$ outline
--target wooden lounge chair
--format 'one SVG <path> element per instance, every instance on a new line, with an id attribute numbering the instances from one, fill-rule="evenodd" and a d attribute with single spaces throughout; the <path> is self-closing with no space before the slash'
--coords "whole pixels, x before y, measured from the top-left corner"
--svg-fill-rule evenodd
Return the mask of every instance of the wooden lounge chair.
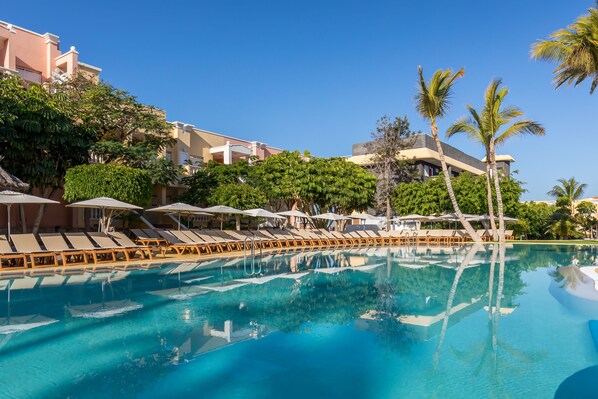
<path id="1" fill-rule="evenodd" d="M 399 237 L 397 236 L 392 235 L 391 232 L 385 231 L 386 230 L 381 230 L 377 232 L 382 239 L 383 244 L 388 245 L 399 244 Z"/>
<path id="2" fill-rule="evenodd" d="M 204 243 L 209 249 L 211 253 L 215 251 L 219 253 L 223 253 L 226 250 L 230 251 L 230 245 L 220 242 L 215 239 L 211 236 L 207 234 L 203 234 L 200 230 L 184 230 L 183 233 L 187 235 L 190 239 L 194 240 L 200 243 Z"/>
<path id="3" fill-rule="evenodd" d="M 135 242 L 146 246 L 153 245 L 157 245 L 157 246 L 165 244 L 167 244 L 164 239 L 160 238 L 151 237 L 146 234 L 142 229 L 131 229 L 130 231 L 135 237 Z"/>
<path id="4" fill-rule="evenodd" d="M 351 231 L 353 232 L 346 232 L 344 233 L 345 235 L 350 237 L 353 238 L 356 243 L 361 246 L 362 245 L 366 245 L 368 244 L 370 240 L 367 238 L 362 236 L 355 231 Z"/>
<path id="5" fill-rule="evenodd" d="M 317 248 L 322 248 L 326 247 L 326 246 L 319 237 L 315 237 L 310 234 L 307 229 L 295 229 L 292 233 L 302 238 L 305 243 L 309 246 Z"/>
<path id="6" fill-rule="evenodd" d="M 58 262 L 56 253 L 51 251 L 43 250 L 37 241 L 36 237 L 32 234 L 11 234 L 11 239 L 18 253 L 24 254 L 29 258 L 29 262 L 32 267 L 47 265 L 52 266 L 58 266 Z"/>
<path id="7" fill-rule="evenodd" d="M 505 230 L 505 239 L 508 240 L 514 240 L 513 231 L 514 230 Z"/>
<path id="8" fill-rule="evenodd" d="M 130 261 L 138 252 L 136 246 L 131 247 L 127 248 L 122 246 L 118 244 L 108 235 L 104 233 L 98 232 L 90 232 L 86 234 L 91 238 L 91 239 L 99 248 L 108 250 L 112 249 L 116 257 L 118 254 L 122 254 L 126 261 Z M 142 258 L 145 258 L 144 254 L 140 254 Z"/>
<path id="9" fill-rule="evenodd" d="M 61 233 L 43 233 L 38 235 L 46 249 L 60 255 L 63 266 L 83 264 L 88 264 L 85 252 L 80 250 L 74 249 L 70 247 L 64 238 Z"/>
<path id="10" fill-rule="evenodd" d="M 252 244 L 256 246 L 256 248 L 265 248 L 266 245 L 260 239 L 256 239 L 252 234 L 246 231 L 238 230 L 240 231 L 230 230 L 226 230 L 225 234 L 242 243 L 243 247 L 249 249 Z"/>
<path id="11" fill-rule="evenodd" d="M 384 243 L 384 239 L 378 234 L 372 230 L 362 230 L 361 233 L 369 238 L 374 245 L 379 246 L 383 245 Z"/>
<path id="12" fill-rule="evenodd" d="M 299 247 L 303 245 L 302 240 L 295 236 L 287 230 L 281 229 L 277 229 L 267 228 L 266 230 L 272 235 L 280 240 L 286 243 L 285 245 L 290 248 L 293 247 Z"/>
<path id="13" fill-rule="evenodd" d="M 271 249 L 278 249 L 282 248 L 282 243 L 277 239 L 266 232 L 262 232 L 261 230 L 256 230 L 248 232 L 251 234 L 255 237 L 256 240 L 260 240 L 260 242 L 263 242 L 265 246 Z"/>
<path id="14" fill-rule="evenodd" d="M 295 247 L 299 247 L 302 248 L 307 247 L 311 245 L 311 240 L 307 240 L 306 238 L 301 236 L 296 232 L 298 230 L 294 229 L 288 229 L 280 231 L 282 232 L 280 233 L 284 235 L 293 243 Z"/>
<path id="15" fill-rule="evenodd" d="M 155 232 L 165 240 L 169 242 L 168 248 L 174 250 L 179 256 L 187 252 L 191 253 L 195 252 L 199 255 L 201 255 L 201 251 L 197 244 L 190 244 L 185 242 L 181 240 L 169 231 L 162 230 L 158 230 Z"/>
<path id="16" fill-rule="evenodd" d="M 330 244 L 337 247 L 340 246 L 345 246 L 346 244 L 345 240 L 339 239 L 340 238 L 334 236 L 330 231 L 323 229 L 319 229 L 318 228 L 317 233 L 324 237 L 326 239 L 327 239 Z"/>
<path id="17" fill-rule="evenodd" d="M 85 255 L 92 259 L 94 264 L 97 264 L 103 262 L 116 262 L 116 254 L 114 248 L 100 248 L 96 247 L 87 235 L 81 232 L 64 233 L 66 238 L 74 248 L 85 252 Z"/>
<path id="18" fill-rule="evenodd" d="M 228 235 L 220 230 L 192 230 L 203 238 L 202 235 L 206 235 L 214 240 L 227 246 L 231 251 L 233 250 L 242 251 L 244 247 L 243 242 L 236 239 Z"/>
<path id="19" fill-rule="evenodd" d="M 173 234 L 176 237 L 182 242 L 186 244 L 196 246 L 198 253 L 201 253 L 202 251 L 207 254 L 211 254 L 213 246 L 208 244 L 204 241 L 194 234 L 190 232 L 182 230 L 169 230 L 169 233 Z"/>
<path id="20" fill-rule="evenodd" d="M 167 239 L 160 234 L 158 233 L 163 230 L 155 229 L 157 230 L 147 228 L 141 230 L 150 238 L 156 240 L 158 246 L 159 245 L 168 245 L 169 243 L 168 239 Z"/>
<path id="21" fill-rule="evenodd" d="M 27 267 L 27 258 L 25 254 L 15 252 L 10 245 L 10 244 L 5 236 L 0 236 L 0 268 L 3 268 L 2 261 L 6 261 L 6 265 L 13 267 L 18 267 L 18 262 L 14 262 L 20 260 L 22 263 L 22 267 Z"/>
<path id="22" fill-rule="evenodd" d="M 261 230 L 261 233 L 270 237 L 278 242 L 279 242 L 281 249 L 282 247 L 286 248 L 289 248 L 293 246 L 293 240 L 288 238 L 288 236 L 281 234 L 282 230 L 278 229 L 271 229 L 268 228 Z"/>
<path id="23" fill-rule="evenodd" d="M 112 232 L 108 234 L 121 246 L 126 248 L 131 251 L 138 251 L 143 258 L 153 259 L 153 254 L 150 246 L 142 245 L 135 244 L 128 236 L 121 232 Z"/>
<path id="24" fill-rule="evenodd" d="M 222 242 L 225 242 L 233 248 L 239 251 L 241 251 L 245 248 L 243 240 L 241 240 L 230 235 L 226 234 L 226 232 L 222 230 L 216 230 L 210 229 L 201 231 L 205 233 Z"/>

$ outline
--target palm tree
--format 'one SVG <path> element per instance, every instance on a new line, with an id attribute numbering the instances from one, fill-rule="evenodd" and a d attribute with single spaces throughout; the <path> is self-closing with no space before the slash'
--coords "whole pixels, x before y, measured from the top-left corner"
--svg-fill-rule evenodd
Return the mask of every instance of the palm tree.
<path id="1" fill-rule="evenodd" d="M 463 226 L 474 242 L 483 242 L 480 237 L 470 224 L 464 217 L 457 202 L 451 182 L 451 176 L 448 170 L 442 146 L 438 136 L 437 118 L 441 118 L 446 114 L 449 104 L 449 99 L 452 93 L 452 87 L 456 79 L 465 76 L 463 67 L 454 73 L 450 69 L 436 71 L 429 82 L 426 82 L 423 76 L 423 71 L 421 66 L 418 67 L 419 78 L 418 87 L 419 91 L 415 98 L 416 100 L 416 109 L 425 119 L 429 120 L 431 133 L 436 143 L 437 149 L 439 156 L 448 193 L 456 215 Z"/>
<path id="2" fill-rule="evenodd" d="M 557 180 L 560 184 L 555 185 L 547 194 L 553 197 L 558 200 L 561 199 L 565 199 L 571 216 L 573 217 L 575 212 L 575 207 L 574 203 L 582 197 L 584 192 L 587 185 L 579 182 L 573 177 L 569 179 L 559 179 Z"/>
<path id="3" fill-rule="evenodd" d="M 564 84 L 568 86 L 572 84 L 576 86 L 588 78 L 592 80 L 590 91 L 591 95 L 598 85 L 598 8 L 589 8 L 589 14 L 578 17 L 576 21 L 565 29 L 561 29 L 551 34 L 550 39 L 538 41 L 532 45 L 531 54 L 532 58 L 557 62 L 558 66 L 553 71 L 556 88 Z"/>
<path id="4" fill-rule="evenodd" d="M 472 106 L 468 105 L 469 116 L 460 119 L 447 130 L 447 138 L 459 133 L 465 133 L 469 138 L 482 144 L 486 151 L 486 170 L 487 190 L 489 214 L 494 215 L 491 184 L 490 180 L 493 175 L 499 219 L 499 227 L 497 236 L 493 216 L 491 220 L 494 238 L 504 241 L 504 216 L 502 196 L 500 188 L 500 182 L 496 160 L 495 147 L 502 144 L 512 137 L 525 134 L 538 135 L 544 135 L 545 130 L 539 123 L 529 120 L 514 121 L 524 114 L 519 108 L 502 104 L 508 92 L 507 87 L 501 87 L 502 81 L 498 79 L 492 81 L 486 90 L 484 98 L 486 102 L 480 114 Z"/>

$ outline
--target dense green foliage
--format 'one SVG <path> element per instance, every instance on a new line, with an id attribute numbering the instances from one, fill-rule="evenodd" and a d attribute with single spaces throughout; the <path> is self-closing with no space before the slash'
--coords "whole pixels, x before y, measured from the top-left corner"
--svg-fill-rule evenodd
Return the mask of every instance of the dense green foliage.
<path id="1" fill-rule="evenodd" d="M 587 233 L 591 233 L 591 229 L 598 225 L 598 221 L 596 217 L 597 211 L 598 211 L 597 207 L 594 203 L 583 201 L 578 203 L 576 207 L 576 220 L 579 225 L 583 231 Z"/>
<path id="2" fill-rule="evenodd" d="M 97 138 L 96 133 L 87 126 L 75 123 L 75 117 L 70 111 L 67 98 L 60 93 L 49 92 L 43 86 L 31 83 L 26 84 L 16 76 L 0 73 L 0 165 L 27 183 L 31 189 L 35 189 L 37 194 L 50 199 L 63 184 L 67 168 L 87 162 L 89 148 Z M 42 219 L 45 206 L 40 205 L 33 226 L 33 233 L 37 232 Z M 21 221 L 24 232 L 27 223 L 22 212 Z"/>
<path id="3" fill-rule="evenodd" d="M 193 175 L 184 178 L 182 182 L 189 186 L 189 191 L 182 195 L 180 199 L 199 206 L 222 204 L 244 209 L 268 205 L 275 210 L 285 207 L 290 208 L 294 205 L 302 207 L 305 211 L 316 214 L 331 211 L 349 213 L 354 210 L 365 210 L 374 203 L 376 178 L 361 167 L 342 158 L 319 158 L 302 156 L 297 152 L 286 151 L 261 161 L 253 161 L 242 160 L 230 165 L 209 162 Z M 237 199 L 232 201 L 230 197 L 234 192 Z"/>
<path id="4" fill-rule="evenodd" d="M 550 229 L 553 220 L 552 217 L 556 210 L 556 206 L 544 203 L 529 202 L 520 204 L 517 216 L 519 221 L 514 227 L 514 231 L 516 236 L 524 235 L 527 239 L 550 239 L 554 237 Z"/>
<path id="5" fill-rule="evenodd" d="M 81 75 L 76 75 L 67 81 L 53 86 L 53 90 L 66 98 L 69 112 L 73 115 L 77 124 L 92 130 L 97 133 L 97 141 L 90 147 L 99 162 L 120 164 L 149 171 L 154 182 L 158 184 L 168 184 L 177 180 L 181 170 L 169 160 L 158 156 L 166 147 L 173 144 L 175 140 L 171 136 L 171 126 L 166 120 L 163 112 L 153 107 L 138 102 L 137 98 L 126 91 L 118 89 L 104 81 L 96 82 Z"/>
<path id="6" fill-rule="evenodd" d="M 17 77 L 0 73 L 0 152 L 2 156 L 1 165 L 6 169 L 28 183 L 30 187 L 39 189 L 44 196 L 50 196 L 53 190 L 62 186 L 66 170 L 72 166 L 87 162 L 89 148 L 95 138 L 94 133 L 85 127 L 76 125 L 65 107 L 66 98 L 56 93 L 49 93 L 44 87 L 34 84 L 24 85 Z"/>
<path id="7" fill-rule="evenodd" d="M 233 183 L 227 183 L 216 187 L 212 192 L 209 198 L 209 203 L 212 205 L 224 205 L 239 209 L 250 209 L 263 207 L 267 202 L 267 198 L 262 191 L 248 184 L 242 183 L 237 184 Z"/>
<path id="8" fill-rule="evenodd" d="M 435 215 L 454 211 L 447 192 L 444 179 L 438 176 L 422 183 L 417 182 L 402 184 L 396 189 L 393 202 L 396 211 L 401 215 L 417 213 L 423 215 Z M 468 173 L 464 173 L 451 179 L 456 198 L 460 205 L 462 211 L 467 214 L 486 214 L 488 209 L 486 182 L 485 176 L 476 177 Z M 518 214 L 519 199 L 524 190 L 521 183 L 512 177 L 510 178 L 502 177 L 501 182 L 505 214 L 514 216 Z"/>
<path id="9" fill-rule="evenodd" d="M 581 198 L 587 185 L 579 182 L 573 176 L 569 179 L 558 179 L 559 184 L 556 185 L 547 193 L 556 199 L 556 209 L 552 216 L 552 223 L 549 229 L 553 236 L 563 239 L 574 238 L 582 238 L 586 232 L 591 232 L 596 223 L 595 220 L 596 208 L 593 204 L 586 202 L 578 202 Z M 581 211 L 577 209 L 581 205 Z"/>
<path id="10" fill-rule="evenodd" d="M 69 169 L 66 175 L 66 181 L 64 187 L 64 199 L 70 202 L 85 200 L 103 196 L 110 197 L 122 201 L 142 206 L 148 204 L 152 195 L 152 183 L 149 171 L 119 165 L 109 164 L 92 164 L 90 165 L 82 165 Z"/>

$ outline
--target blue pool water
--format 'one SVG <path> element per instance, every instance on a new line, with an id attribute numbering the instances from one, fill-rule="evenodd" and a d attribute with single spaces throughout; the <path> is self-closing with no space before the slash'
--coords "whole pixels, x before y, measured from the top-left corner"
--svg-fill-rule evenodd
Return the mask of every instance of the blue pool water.
<path id="1" fill-rule="evenodd" d="M 593 265 L 598 254 L 596 247 L 514 245 L 503 250 L 496 247 L 428 248 L 381 248 L 281 254 L 257 258 L 253 264 L 240 258 L 160 265 L 149 269 L 0 279 L 0 396 L 12 398 L 197 398 L 291 398 L 312 397 L 341 398 L 531 398 L 577 398 L 598 382 L 598 339 L 590 333 L 590 320 L 598 320 L 598 291 L 580 269 L 570 266 L 575 258 L 583 265 Z"/>

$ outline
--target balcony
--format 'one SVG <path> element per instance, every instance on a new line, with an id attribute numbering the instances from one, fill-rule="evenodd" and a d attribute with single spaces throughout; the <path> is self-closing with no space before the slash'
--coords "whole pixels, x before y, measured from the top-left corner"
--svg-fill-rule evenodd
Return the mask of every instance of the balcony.
<path id="1" fill-rule="evenodd" d="M 187 164 L 185 165 L 181 165 L 187 175 L 193 175 L 201 169 L 201 166 L 195 165 Z"/>
<path id="2" fill-rule="evenodd" d="M 17 66 L 16 69 L 18 75 L 24 80 L 32 83 L 41 84 L 42 82 L 42 76 L 41 72 L 34 71 L 22 68 Z"/>

